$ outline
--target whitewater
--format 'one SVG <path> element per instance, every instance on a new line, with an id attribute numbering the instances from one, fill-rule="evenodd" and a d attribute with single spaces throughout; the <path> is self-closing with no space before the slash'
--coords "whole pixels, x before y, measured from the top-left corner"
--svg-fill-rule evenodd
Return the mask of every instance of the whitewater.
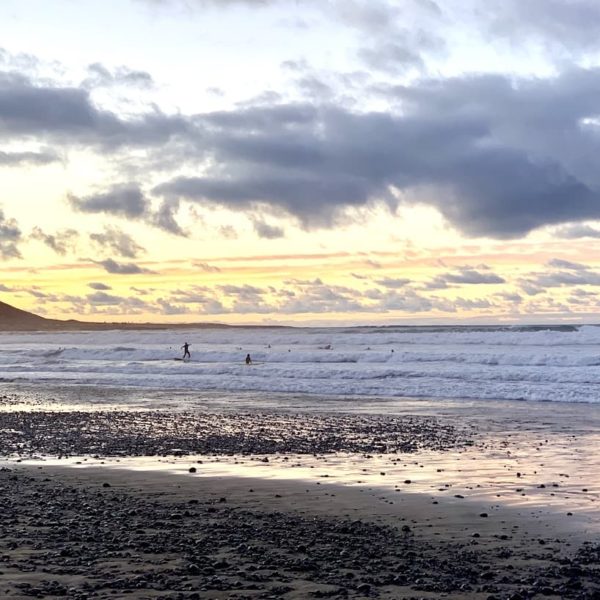
<path id="1" fill-rule="evenodd" d="M 0 333 L 0 381 L 33 384 L 70 384 L 148 389 L 204 391 L 242 391 L 366 397 L 525 400 L 600 403 L 600 326 L 563 327 L 459 327 L 253 328 L 205 328 L 192 330 Z M 188 362 L 174 360 L 182 356 L 181 344 L 191 343 L 192 360 Z M 254 363 L 248 367 L 243 360 L 248 352 Z"/>

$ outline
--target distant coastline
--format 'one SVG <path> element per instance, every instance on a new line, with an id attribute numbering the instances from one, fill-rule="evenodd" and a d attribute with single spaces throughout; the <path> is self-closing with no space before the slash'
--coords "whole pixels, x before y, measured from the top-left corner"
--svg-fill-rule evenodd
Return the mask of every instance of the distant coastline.
<path id="1" fill-rule="evenodd" d="M 46 318 L 18 308 L 0 301 L 0 331 L 5 332 L 34 331 L 97 331 L 120 330 L 179 330 L 217 328 L 278 329 L 292 329 L 304 327 L 300 325 L 235 325 L 216 322 L 168 323 L 96 322 L 81 321 L 76 319 L 63 320 Z M 314 329 L 363 330 L 365 333 L 369 330 L 379 331 L 393 329 L 399 331 L 422 332 L 477 331 L 552 331 L 573 332 L 584 326 L 600 326 L 594 323 L 566 324 L 463 324 L 410 325 L 406 324 L 398 325 L 383 324 L 357 325 L 350 326 L 346 325 L 315 326 Z"/>
<path id="2" fill-rule="evenodd" d="M 49 319 L 20 309 L 0 301 L 0 331 L 10 332 L 29 331 L 95 331 L 118 330 L 153 330 L 176 329 L 219 328 L 227 328 L 232 326 L 220 323 L 188 323 L 184 324 L 164 323 L 137 323 L 115 322 L 88 322 L 71 319 L 67 320 Z"/>

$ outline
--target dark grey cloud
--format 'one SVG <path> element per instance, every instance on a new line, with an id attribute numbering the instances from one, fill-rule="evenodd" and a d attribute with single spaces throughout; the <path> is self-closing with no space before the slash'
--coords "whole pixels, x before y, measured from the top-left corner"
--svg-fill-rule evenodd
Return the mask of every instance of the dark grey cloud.
<path id="1" fill-rule="evenodd" d="M 453 298 L 449 303 L 454 307 L 465 310 L 483 310 L 490 309 L 494 307 L 493 303 L 486 299 L 474 299 L 458 297 L 459 298 Z M 451 308 L 444 309 L 452 312 Z"/>
<path id="2" fill-rule="evenodd" d="M 366 259 L 364 262 L 365 264 L 373 269 L 378 269 L 382 268 L 382 264 L 379 262 L 372 259 Z"/>
<path id="3" fill-rule="evenodd" d="M 184 305 L 178 305 L 174 304 L 164 299 L 160 298 L 156 300 L 159 310 L 153 312 L 158 312 L 164 315 L 175 315 L 188 314 L 191 312 L 189 307 Z"/>
<path id="4" fill-rule="evenodd" d="M 15 54 L 10 52 L 4 48 L 0 47 L 0 66 L 27 71 L 35 71 L 41 62 L 36 56 L 26 53 L 17 53 Z"/>
<path id="5" fill-rule="evenodd" d="M 546 272 L 534 272 L 525 277 L 521 278 L 518 283 L 522 290 L 529 295 L 536 295 L 550 288 L 578 286 L 582 285 L 595 286 L 600 286 L 600 273 L 591 269 L 587 266 L 582 264 L 560 259 L 553 259 L 546 264 L 553 270 Z"/>
<path id="6" fill-rule="evenodd" d="M 246 5 L 260 7 L 272 5 L 280 2 L 283 0 L 135 0 L 138 2 L 152 6 L 179 6 L 187 8 L 214 6 L 220 7 L 236 5 Z"/>
<path id="7" fill-rule="evenodd" d="M 406 0 L 399 2 L 380 0 L 350 0 L 345 2 L 333 2 L 320 5 L 329 17 L 339 23 L 358 30 L 362 39 L 370 40 L 368 44 L 360 48 L 357 54 L 371 72 L 378 71 L 394 76 L 404 73 L 408 70 L 425 70 L 425 57 L 445 52 L 445 42 L 443 36 L 442 19 L 443 13 L 434 1 Z"/>
<path id="8" fill-rule="evenodd" d="M 13 258 L 21 258 L 21 253 L 17 245 L 22 241 L 22 233 L 20 228 L 15 219 L 6 217 L 1 207 L 0 209 L 0 257 L 8 259 Z"/>
<path id="9" fill-rule="evenodd" d="M 557 228 L 554 232 L 554 235 L 560 238 L 569 239 L 576 239 L 589 237 L 590 238 L 600 238 L 600 230 L 585 224 L 572 224 Z"/>
<path id="10" fill-rule="evenodd" d="M 59 231 L 53 234 L 46 233 L 41 228 L 36 226 L 32 231 L 30 237 L 43 243 L 60 255 L 64 256 L 67 252 L 75 250 L 79 236 L 79 233 L 73 229 L 67 229 Z"/>
<path id="11" fill-rule="evenodd" d="M 175 290 L 170 296 L 169 300 L 173 302 L 187 304 L 205 304 L 212 301 L 211 295 L 207 293 L 205 289 L 193 289 L 191 290 Z"/>
<path id="12" fill-rule="evenodd" d="M 494 295 L 501 299 L 509 302 L 513 304 L 521 304 L 523 301 L 523 297 L 519 294 L 515 292 L 512 293 L 508 292 L 502 292 Z"/>
<path id="13" fill-rule="evenodd" d="M 336 93 L 333 87 L 327 83 L 321 78 L 313 74 L 307 74 L 295 80 L 295 84 L 305 98 L 313 98 L 318 101 L 322 101 L 329 100 L 335 97 Z"/>
<path id="14" fill-rule="evenodd" d="M 424 29 L 418 26 L 404 27 L 397 25 L 388 31 L 385 37 L 378 36 L 371 44 L 360 49 L 358 55 L 371 70 L 378 71 L 392 75 L 402 74 L 411 69 L 421 71 L 425 69 L 425 58 L 430 55 L 439 55 L 445 51 L 445 43 L 443 38 L 433 32 L 433 28 Z M 399 19 L 400 24 L 405 19 Z"/>
<path id="15" fill-rule="evenodd" d="M 37 286 L 34 286 L 33 288 L 23 290 L 25 291 L 36 298 L 41 299 L 52 299 L 56 300 L 59 299 L 59 298 L 41 291 Z"/>
<path id="16" fill-rule="evenodd" d="M 380 0 L 348 0 L 344 2 L 332 3 L 327 6 L 325 2 L 323 6 L 330 9 L 331 13 L 340 22 L 364 32 L 380 36 L 396 32 L 397 22 L 401 17 L 406 15 L 413 2 L 406 3 L 402 7 L 400 3 L 388 2 Z"/>
<path id="17" fill-rule="evenodd" d="M 564 271 L 537 275 L 532 282 L 542 288 L 548 288 L 565 286 L 584 285 L 589 285 L 596 286 L 600 285 L 600 274 L 587 270 L 582 272 Z"/>
<path id="18" fill-rule="evenodd" d="M 88 282 L 88 287 L 100 291 L 107 291 L 112 289 L 112 287 L 106 284 L 99 282 L 90 282 L 89 284 Z"/>
<path id="19" fill-rule="evenodd" d="M 413 290 L 407 290 L 402 292 L 392 291 L 379 300 L 378 305 L 382 311 L 400 311 L 414 313 L 429 312 L 435 308 L 440 309 L 440 302 L 438 299 L 424 296 L 419 294 Z M 447 312 L 455 312 L 455 308 Z M 450 303 L 447 303 L 448 307 L 451 307 Z M 445 308 L 446 304 L 441 304 Z"/>
<path id="20" fill-rule="evenodd" d="M 194 266 L 200 268 L 202 271 L 210 273 L 217 273 L 222 272 L 220 268 L 205 262 L 193 262 Z"/>
<path id="21" fill-rule="evenodd" d="M 41 143 L 51 139 L 66 144 L 83 144 L 112 152 L 130 145 L 147 149 L 150 154 L 160 148 L 164 164 L 195 166 L 194 175 L 172 177 L 154 188 L 152 197 L 159 209 L 152 210 L 152 202 L 136 184 L 120 185 L 100 193 L 81 197 L 71 196 L 71 205 L 78 210 L 139 219 L 177 235 L 185 234 L 175 217 L 180 199 L 259 214 L 288 212 L 305 228 L 330 227 L 340 222 L 348 208 L 360 208 L 377 201 L 395 209 L 399 204 L 418 201 L 436 207 L 450 223 L 466 235 L 513 239 L 541 226 L 600 219 L 600 175 L 595 158 L 600 151 L 596 98 L 600 95 L 600 69 L 570 69 L 555 77 L 516 80 L 500 75 L 478 75 L 416 81 L 409 85 L 380 88 L 386 99 L 402 109 L 397 112 L 361 112 L 316 102 L 287 104 L 271 100 L 254 101 L 233 110 L 190 116 L 170 116 L 154 111 L 129 120 L 95 107 L 86 89 L 59 86 L 11 73 L 0 73 L 0 134 L 8 138 L 34 137 Z M 363 18 L 370 28 L 384 27 L 378 4 Z"/>
<path id="22" fill-rule="evenodd" d="M 285 233 L 283 228 L 277 226 L 271 225 L 260 219 L 253 219 L 253 226 L 255 231 L 260 238 L 267 239 L 276 239 L 284 237 Z"/>
<path id="23" fill-rule="evenodd" d="M 361 291 L 345 286 L 327 284 L 320 280 L 316 282 L 298 282 L 293 280 L 285 283 L 285 287 L 264 289 L 247 286 L 219 286 L 215 289 L 196 286 L 186 290 L 177 290 L 165 301 L 176 306 L 194 305 L 194 311 L 203 314 L 224 314 L 233 312 L 247 314 L 264 314 L 276 312 L 282 314 L 327 313 L 383 313 L 398 311 L 410 313 L 434 310 L 447 313 L 455 313 L 459 310 L 487 311 L 495 305 L 487 299 L 467 299 L 459 297 L 450 300 L 433 296 L 425 296 L 407 287 L 401 291 L 394 289 Z M 290 290 L 290 285 L 295 286 L 295 290 Z"/>
<path id="24" fill-rule="evenodd" d="M 8 152 L 0 151 L 0 166 L 19 166 L 28 165 L 41 166 L 60 161 L 59 155 L 52 151 L 46 150 L 48 151 L 33 152 L 29 151 L 25 152 Z"/>
<path id="25" fill-rule="evenodd" d="M 100 261 L 93 261 L 97 264 L 102 266 L 108 273 L 125 275 L 128 274 L 148 274 L 153 273 L 153 271 L 143 268 L 134 263 L 120 263 L 110 258 Z"/>
<path id="26" fill-rule="evenodd" d="M 584 271 L 590 269 L 586 265 L 569 261 L 562 259 L 555 259 L 548 260 L 547 266 L 554 267 L 560 269 L 572 270 L 577 271 Z"/>
<path id="27" fill-rule="evenodd" d="M 505 279 L 492 272 L 484 265 L 480 265 L 477 269 L 469 266 L 462 266 L 456 267 L 454 271 L 435 276 L 431 281 L 425 284 L 425 289 L 432 290 L 446 289 L 455 285 L 465 284 L 468 285 L 480 285 L 497 284 L 506 283 Z"/>
<path id="28" fill-rule="evenodd" d="M 374 282 L 384 287 L 394 289 L 403 288 L 412 281 L 406 278 L 389 278 L 385 277 Z"/>
<path id="29" fill-rule="evenodd" d="M 146 216 L 149 212 L 150 208 L 150 202 L 144 195 L 140 188 L 134 185 L 122 185 L 114 185 L 109 191 L 90 195 L 81 198 L 74 195 L 69 195 L 69 202 L 77 211 L 88 213 L 102 213 L 115 215 L 130 218 L 138 218 Z"/>
<path id="30" fill-rule="evenodd" d="M 173 291 L 167 299 L 163 299 L 163 303 L 177 307 L 185 307 L 189 311 L 189 305 L 193 305 L 193 311 L 202 314 L 220 314 L 232 312 L 231 308 L 226 308 L 219 298 L 222 298 L 220 293 L 218 299 L 215 295 L 214 290 L 203 286 L 193 286 L 188 289 L 181 289 Z M 254 301 L 261 302 L 258 295 L 251 296 Z"/>
<path id="31" fill-rule="evenodd" d="M 265 290 L 257 287 L 246 284 L 242 285 L 237 285 L 228 284 L 216 286 L 218 290 L 225 295 L 230 296 L 242 297 L 247 299 L 257 297 L 263 295 L 265 292 Z"/>
<path id="32" fill-rule="evenodd" d="M 100 63 L 94 63 L 88 66 L 89 77 L 82 83 L 82 87 L 89 89 L 100 87 L 127 86 L 145 89 L 153 87 L 154 83 L 152 77 L 148 72 L 130 69 L 124 66 L 118 67 L 111 70 Z"/>
<path id="33" fill-rule="evenodd" d="M 367 47 L 360 50 L 359 55 L 370 68 L 373 69 L 395 74 L 402 73 L 412 68 L 422 69 L 424 66 L 424 62 L 420 53 L 411 45 L 394 42 L 389 42 L 385 44 L 378 44 L 372 47 Z"/>
<path id="34" fill-rule="evenodd" d="M 577 70 L 553 78 L 513 81 L 503 76 L 467 76 L 421 82 L 387 89 L 387 97 L 401 103 L 404 113 L 357 113 L 339 107 L 296 104 L 251 107 L 195 117 L 197 125 L 204 128 L 205 148 L 213 166 L 203 176 L 177 177 L 154 188 L 156 194 L 242 210 L 268 205 L 289 212 L 306 228 L 333 226 L 347 207 L 360 207 L 377 200 L 394 207 L 409 198 L 435 206 L 449 222 L 467 235 L 514 239 L 544 225 L 600 218 L 600 173 L 592 159 L 600 150 L 600 136 L 593 125 L 584 124 L 597 113 L 595 98 L 600 94 L 600 69 Z M 400 198 L 389 191 L 395 189 L 409 193 Z"/>
<path id="35" fill-rule="evenodd" d="M 105 226 L 103 233 L 94 233 L 90 234 L 90 239 L 105 251 L 126 258 L 136 258 L 146 251 L 140 244 L 139 244 L 128 234 L 114 226 Z"/>
<path id="36" fill-rule="evenodd" d="M 361 295 L 357 290 L 343 286 L 325 284 L 319 280 L 319 284 L 303 286 L 298 293 L 292 296 L 282 295 L 282 301 L 277 307 L 276 311 L 285 314 L 350 312 L 369 310 Z"/>
<path id="37" fill-rule="evenodd" d="M 459 267 L 457 272 L 452 273 L 448 273 L 442 276 L 445 280 L 451 283 L 470 284 L 496 284 L 505 283 L 505 279 L 487 270 L 479 271 L 470 267 Z"/>
<path id="38" fill-rule="evenodd" d="M 567 300 L 569 306 L 591 306 L 594 310 L 597 308 L 598 298 L 598 294 L 595 292 L 590 292 L 586 290 L 576 288 L 571 290 L 569 296 Z"/>
<path id="39" fill-rule="evenodd" d="M 442 276 L 436 276 L 430 281 L 425 284 L 424 287 L 427 290 L 440 290 L 447 289 L 450 287 L 446 279 Z"/>
<path id="40" fill-rule="evenodd" d="M 593 292 L 586 290 L 577 288 L 573 290 L 572 289 L 571 294 L 572 296 L 582 298 L 597 298 L 598 294 L 597 292 Z"/>
<path id="41" fill-rule="evenodd" d="M 322 279 L 317 277 L 317 278 L 309 280 L 297 279 L 290 279 L 284 280 L 284 285 L 290 285 L 302 287 L 305 286 L 320 286 L 325 284 Z"/>
<path id="42" fill-rule="evenodd" d="M 108 294 L 102 291 L 98 291 L 87 295 L 86 298 L 89 303 L 96 305 L 119 305 L 123 300 L 123 298 L 119 296 Z"/>
<path id="43" fill-rule="evenodd" d="M 155 191 L 168 197 L 182 198 L 201 203 L 211 203 L 239 210 L 247 210 L 264 205 L 279 206 L 300 219 L 304 226 L 308 228 L 333 225 L 340 208 L 346 205 L 362 205 L 369 199 L 368 188 L 358 177 L 352 182 L 352 176 L 324 179 L 307 172 L 304 176 L 278 174 L 261 176 L 249 174 L 246 178 L 241 174 L 233 179 L 229 177 L 180 177 L 157 187 Z"/>
<path id="44" fill-rule="evenodd" d="M 382 39 L 385 43 L 401 36 L 404 24 L 409 23 L 408 32 L 422 30 L 433 32 L 442 37 L 459 30 L 465 38 L 482 37 L 486 43 L 508 40 L 512 48 L 527 49 L 533 44 L 543 47 L 549 60 L 566 56 L 578 57 L 581 53 L 595 51 L 600 45 L 600 7 L 596 0 L 504 0 L 500 2 L 488 2 L 484 0 L 451 0 L 437 3 L 432 1 L 404 2 L 376 0 L 365 1 L 351 0 L 346 2 L 330 3 L 330 13 L 332 17 L 363 32 Z M 412 41 L 412 48 L 419 48 L 418 39 Z M 559 52 L 559 57 L 548 56 L 549 52 Z"/>
<path id="45" fill-rule="evenodd" d="M 193 305 L 193 311 L 202 314 L 217 314 L 231 312 L 231 310 L 225 307 L 219 298 L 215 297 L 214 290 L 212 291 L 208 288 L 201 286 L 192 286 L 192 288 L 176 290 L 170 294 L 168 298 L 159 300 L 163 306 L 168 306 L 184 308 L 188 311 L 190 310 L 189 305 Z"/>
<path id="46" fill-rule="evenodd" d="M 492 33 L 508 38 L 517 43 L 523 43 L 524 39 L 536 41 L 550 47 L 558 47 L 569 53 L 596 50 L 600 44 L 600 4 L 595 0 L 506 0 L 489 6 L 487 12 Z"/>
<path id="47" fill-rule="evenodd" d="M 221 226 L 218 230 L 221 237 L 225 239 L 238 239 L 238 234 L 234 227 L 229 225 Z"/>
<path id="48" fill-rule="evenodd" d="M 21 74 L 13 72 L 0 72 L 0 133 L 4 139 L 20 139 L 24 136 L 33 136 L 40 140 L 51 140 L 71 145 L 75 144 L 96 146 L 106 149 L 114 150 L 120 147 L 135 146 L 147 147 L 162 146 L 177 136 L 188 133 L 192 123 L 178 116 L 167 116 L 156 109 L 138 118 L 124 119 L 109 111 L 98 108 L 92 101 L 89 91 L 83 88 L 61 86 L 45 82 L 36 82 Z"/>
<path id="49" fill-rule="evenodd" d="M 133 291 L 138 295 L 146 296 L 147 295 L 154 291 L 154 288 L 148 288 L 144 289 L 133 286 L 129 288 Z"/>
<path id="50" fill-rule="evenodd" d="M 297 60 L 286 60 L 282 62 L 280 66 L 284 69 L 296 73 L 304 73 L 310 70 L 309 63 L 304 59 Z"/>
<path id="51" fill-rule="evenodd" d="M 101 290 L 82 296 L 67 295 L 65 294 L 53 296 L 51 302 L 70 303 L 70 308 L 55 307 L 53 312 L 63 312 L 67 315 L 79 314 L 100 315 L 118 314 L 123 315 L 149 313 L 147 312 L 161 313 L 160 305 L 152 303 L 148 303 L 136 297 L 124 296 L 113 294 L 109 294 Z"/>
<path id="52" fill-rule="evenodd" d="M 176 198 L 164 199 L 155 211 L 152 207 L 152 202 L 135 182 L 115 185 L 105 191 L 81 197 L 70 194 L 68 199 L 72 207 L 79 212 L 95 214 L 100 213 L 126 218 L 140 220 L 174 235 L 187 236 L 187 232 L 180 226 L 175 218 L 180 206 L 180 201 Z M 116 236 L 114 231 L 111 236 L 94 234 L 91 238 L 100 243 L 112 243 L 117 249 Z M 126 254 L 126 244 L 121 244 L 122 250 L 116 250 L 123 256 L 135 257 L 135 254 Z M 121 234 L 120 239 L 125 240 Z M 133 247 L 129 244 L 129 248 Z"/>
<path id="53" fill-rule="evenodd" d="M 179 209 L 180 203 L 178 199 L 167 199 L 162 202 L 157 210 L 151 218 L 152 224 L 161 229 L 172 234 L 185 237 L 189 234 L 180 226 L 176 219 L 176 214 Z"/>
<path id="54" fill-rule="evenodd" d="M 529 296 L 536 296 L 544 293 L 545 289 L 537 284 L 535 280 L 526 278 L 520 278 L 517 282 L 517 284 L 522 291 Z"/>

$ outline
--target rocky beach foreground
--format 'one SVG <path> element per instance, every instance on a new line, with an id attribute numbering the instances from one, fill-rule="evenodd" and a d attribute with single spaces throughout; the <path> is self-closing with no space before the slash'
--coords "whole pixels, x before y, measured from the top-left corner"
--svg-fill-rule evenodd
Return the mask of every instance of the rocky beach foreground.
<path id="1" fill-rule="evenodd" d="M 9 410 L 18 398 L 5 396 L 0 414 L 0 453 L 6 458 L 0 473 L 0 598 L 119 598 L 184 600 L 216 598 L 244 599 L 259 598 L 442 598 L 500 600 L 538 598 L 600 599 L 600 547 L 595 510 L 598 483 L 589 479 L 585 489 L 575 470 L 558 481 L 559 462 L 552 466 L 552 445 L 562 457 L 563 443 L 581 452 L 584 437 L 537 432 L 538 444 L 510 441 L 513 432 L 481 433 L 478 419 L 406 415 L 391 417 L 369 415 L 139 411 Z M 139 461 L 153 456 L 171 469 L 138 470 Z M 363 478 L 348 486 L 340 475 L 350 462 Z M 513 472 L 506 462 L 528 445 L 539 464 L 523 453 Z M 301 464 L 315 475 L 307 478 L 292 469 Z M 545 500 L 558 502 L 553 510 L 539 510 Z M 416 472 L 427 486 L 405 476 Z M 497 474 L 490 476 L 492 461 L 498 461 Z M 377 478 L 388 481 L 387 487 L 372 484 Z M 555 465 L 556 482 L 547 479 Z M 450 474 L 451 460 L 461 467 Z"/>

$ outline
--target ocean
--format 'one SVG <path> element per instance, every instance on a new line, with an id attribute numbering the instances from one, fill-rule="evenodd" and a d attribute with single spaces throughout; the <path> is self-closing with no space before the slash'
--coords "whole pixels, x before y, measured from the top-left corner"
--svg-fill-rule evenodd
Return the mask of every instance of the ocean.
<path id="1" fill-rule="evenodd" d="M 299 328 L 242 327 L 207 328 L 190 330 L 0 333 L 0 382 L 30 386 L 71 385 L 149 390 L 170 390 L 182 392 L 243 392 L 311 395 L 320 397 L 507 400 L 600 403 L 600 326 L 438 327 L 392 327 Z M 183 342 L 191 343 L 191 362 L 180 362 Z M 248 367 L 244 361 L 248 353 L 254 363 Z"/>

